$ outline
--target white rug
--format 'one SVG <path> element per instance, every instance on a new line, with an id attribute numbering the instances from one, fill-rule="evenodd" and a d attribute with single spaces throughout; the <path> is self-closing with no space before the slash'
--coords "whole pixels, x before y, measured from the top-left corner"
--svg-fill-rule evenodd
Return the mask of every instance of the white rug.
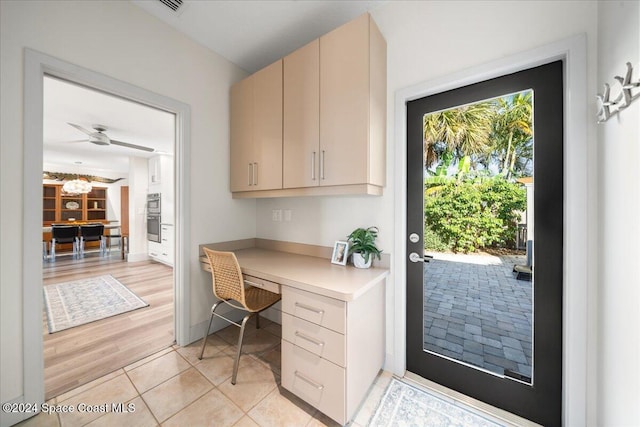
<path id="1" fill-rule="evenodd" d="M 144 307 L 149 305 L 111 275 L 106 275 L 44 286 L 43 288 L 48 330 L 52 333 Z"/>
<path id="2" fill-rule="evenodd" d="M 368 426 L 383 427 L 419 426 L 438 427 L 502 427 L 495 422 L 455 404 L 447 401 L 435 395 L 412 386 L 396 379 L 392 378 L 379 405 Z"/>

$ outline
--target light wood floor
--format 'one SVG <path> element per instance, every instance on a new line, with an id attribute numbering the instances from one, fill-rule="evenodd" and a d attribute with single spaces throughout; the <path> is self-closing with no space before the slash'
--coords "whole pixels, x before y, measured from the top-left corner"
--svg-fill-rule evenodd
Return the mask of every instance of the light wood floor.
<path id="1" fill-rule="evenodd" d="M 43 263 L 43 285 L 60 283 L 83 278 L 110 274 L 149 304 L 147 307 L 55 333 L 49 334 L 46 325 L 46 315 L 43 310 L 45 384 L 45 398 L 49 399 L 123 367 L 170 346 L 174 343 L 173 269 L 163 264 L 147 261 L 129 263 L 122 261 L 116 252 L 111 258 L 104 258 L 89 253 L 83 260 L 74 260 L 70 257 L 58 257 L 56 263 Z"/>

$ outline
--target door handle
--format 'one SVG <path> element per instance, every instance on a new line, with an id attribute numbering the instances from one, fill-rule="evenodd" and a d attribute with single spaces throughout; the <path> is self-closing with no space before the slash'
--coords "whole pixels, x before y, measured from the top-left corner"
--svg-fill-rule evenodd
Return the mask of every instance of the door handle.
<path id="1" fill-rule="evenodd" d="M 252 163 L 248 163 L 248 185 L 251 186 L 252 184 L 253 179 L 252 172 Z"/>
<path id="2" fill-rule="evenodd" d="M 419 262 L 425 262 L 424 259 L 424 257 L 421 257 L 418 253 L 414 252 L 412 252 L 409 256 L 409 260 L 414 263 Z"/>
<path id="3" fill-rule="evenodd" d="M 312 152 L 311 161 L 311 179 L 315 181 L 316 179 L 315 168 L 316 156 L 316 152 L 314 151 Z"/>
<path id="4" fill-rule="evenodd" d="M 323 150 L 321 151 L 320 162 L 320 177 L 323 181 L 325 178 L 324 164 L 325 162 L 325 150 Z"/>

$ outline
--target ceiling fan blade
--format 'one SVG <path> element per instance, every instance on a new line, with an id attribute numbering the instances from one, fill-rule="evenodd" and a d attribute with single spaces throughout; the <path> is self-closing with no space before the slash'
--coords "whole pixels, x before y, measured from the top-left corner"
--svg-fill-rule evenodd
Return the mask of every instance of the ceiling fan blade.
<path id="1" fill-rule="evenodd" d="M 78 125 L 73 123 L 68 122 L 66 123 L 73 127 L 88 135 L 92 135 L 94 132 L 89 131 L 82 127 Z"/>
<path id="2" fill-rule="evenodd" d="M 129 143 L 115 140 L 111 139 L 111 144 L 116 145 L 127 147 L 129 148 L 141 150 L 149 152 L 153 152 L 156 150 L 153 148 L 147 147 Z"/>

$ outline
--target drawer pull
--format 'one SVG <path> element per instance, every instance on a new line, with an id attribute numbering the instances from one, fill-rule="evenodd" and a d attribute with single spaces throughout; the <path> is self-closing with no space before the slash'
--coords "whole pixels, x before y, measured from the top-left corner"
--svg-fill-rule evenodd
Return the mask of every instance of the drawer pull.
<path id="1" fill-rule="evenodd" d="M 317 314 L 322 315 L 324 314 L 324 310 L 315 308 L 298 302 L 296 302 L 295 305 L 296 306 L 303 309 L 313 312 Z"/>
<path id="2" fill-rule="evenodd" d="M 296 336 L 320 347 L 322 347 L 326 344 L 323 342 L 307 336 L 303 334 L 296 330 L 295 335 Z"/>
<path id="3" fill-rule="evenodd" d="M 295 371 L 294 374 L 297 377 L 319 390 L 323 390 L 324 386 L 319 384 L 302 374 L 298 371 Z"/>

